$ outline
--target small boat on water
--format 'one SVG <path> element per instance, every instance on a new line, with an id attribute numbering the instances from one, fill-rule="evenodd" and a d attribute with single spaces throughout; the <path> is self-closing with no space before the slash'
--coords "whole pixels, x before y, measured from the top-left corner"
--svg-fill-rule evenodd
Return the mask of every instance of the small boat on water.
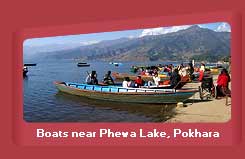
<path id="1" fill-rule="evenodd" d="M 122 63 L 110 62 L 109 64 L 113 65 L 117 67 L 120 65 L 122 65 Z"/>
<path id="2" fill-rule="evenodd" d="M 76 65 L 79 67 L 89 67 L 91 65 L 86 63 L 80 62 Z"/>
<path id="3" fill-rule="evenodd" d="M 38 64 L 34 63 L 25 63 L 24 66 L 36 66 Z"/>
<path id="4" fill-rule="evenodd" d="M 93 99 L 100 100 L 104 100 L 118 102 L 142 103 L 162 104 L 165 103 L 174 103 L 183 102 L 185 101 L 192 96 L 199 90 L 195 89 L 183 89 L 179 90 L 171 89 L 157 89 L 135 88 L 127 88 L 115 86 L 107 86 L 93 85 L 83 84 L 68 82 L 54 82 L 54 83 L 59 91 L 70 94 L 75 95 L 82 96 Z"/>
<path id="5" fill-rule="evenodd" d="M 38 64 L 34 63 L 24 63 L 23 70 L 23 76 L 26 77 L 28 72 L 28 68 L 30 66 L 36 66 Z M 28 66 L 28 67 L 27 67 L 27 66 Z"/>

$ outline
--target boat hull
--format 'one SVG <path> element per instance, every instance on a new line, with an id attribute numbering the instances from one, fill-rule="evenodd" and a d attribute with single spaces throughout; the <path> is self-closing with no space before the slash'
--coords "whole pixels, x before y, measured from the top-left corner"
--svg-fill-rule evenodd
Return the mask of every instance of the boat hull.
<path id="1" fill-rule="evenodd" d="M 78 88 L 78 85 L 69 86 L 64 82 L 56 82 L 54 83 L 59 91 L 70 94 L 80 96 L 86 97 L 91 99 L 102 100 L 118 102 L 140 103 L 146 103 L 150 104 L 150 103 L 154 104 L 173 103 L 183 102 L 192 96 L 196 91 L 197 90 L 193 91 L 186 90 L 177 92 L 166 92 L 164 93 L 160 91 L 159 92 L 155 92 L 154 90 L 150 92 L 146 92 L 142 91 L 144 89 L 137 89 L 142 92 L 103 92 L 91 90 L 87 90 Z"/>
<path id="2" fill-rule="evenodd" d="M 90 65 L 91 64 L 80 62 L 76 64 L 78 65 L 76 66 L 81 67 L 89 67 Z"/>

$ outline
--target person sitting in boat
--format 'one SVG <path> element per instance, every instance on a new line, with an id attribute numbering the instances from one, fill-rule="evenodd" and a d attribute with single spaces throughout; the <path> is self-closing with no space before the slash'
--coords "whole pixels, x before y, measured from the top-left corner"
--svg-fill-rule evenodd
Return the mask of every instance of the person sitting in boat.
<path id="1" fill-rule="evenodd" d="M 175 68 L 172 73 L 170 77 L 170 86 L 164 88 L 169 89 L 179 89 L 181 87 L 180 80 L 181 82 L 181 77 L 178 72 L 178 68 Z"/>
<path id="2" fill-rule="evenodd" d="M 186 76 L 187 75 L 187 71 L 185 67 L 181 65 L 179 70 L 179 74 L 182 76 Z"/>
<path id="3" fill-rule="evenodd" d="M 142 80 L 141 76 L 137 76 L 136 80 L 135 81 L 135 87 L 138 88 L 144 85 L 144 81 Z"/>
<path id="4" fill-rule="evenodd" d="M 164 72 L 171 72 L 171 67 L 167 65 L 167 66 L 164 67 Z"/>
<path id="5" fill-rule="evenodd" d="M 173 73 L 171 74 L 170 81 L 170 87 L 173 88 L 178 88 L 179 83 L 181 80 L 181 76 L 179 74 L 177 69 L 174 69 Z"/>
<path id="6" fill-rule="evenodd" d="M 151 75 L 153 76 L 158 75 L 158 70 L 156 69 L 154 69 Z"/>
<path id="7" fill-rule="evenodd" d="M 122 87 L 127 88 L 132 86 L 132 83 L 129 77 L 125 77 L 123 83 L 122 82 Z"/>
<path id="8" fill-rule="evenodd" d="M 159 86 L 159 83 L 161 79 L 160 78 L 158 75 L 158 73 L 155 73 L 155 75 L 153 77 L 154 84 L 157 86 Z"/>
<path id="9" fill-rule="evenodd" d="M 139 74 L 142 75 L 146 75 L 146 70 L 142 69 L 141 73 Z"/>
<path id="10" fill-rule="evenodd" d="M 96 85 L 98 84 L 97 75 L 96 71 L 92 71 L 91 74 L 88 75 L 86 79 L 86 82 L 87 84 Z"/>
<path id="11" fill-rule="evenodd" d="M 103 82 L 104 84 L 113 85 L 114 85 L 114 81 L 112 77 L 111 76 L 111 71 L 108 71 L 107 74 L 105 74 Z"/>
<path id="12" fill-rule="evenodd" d="M 145 71 L 145 75 L 148 75 L 146 76 L 150 75 L 150 69 L 147 67 Z"/>
<path id="13" fill-rule="evenodd" d="M 223 69 L 219 75 L 218 77 L 217 84 L 217 96 L 219 97 L 230 96 L 230 91 L 229 87 L 230 77 L 227 70 L 225 69 Z"/>

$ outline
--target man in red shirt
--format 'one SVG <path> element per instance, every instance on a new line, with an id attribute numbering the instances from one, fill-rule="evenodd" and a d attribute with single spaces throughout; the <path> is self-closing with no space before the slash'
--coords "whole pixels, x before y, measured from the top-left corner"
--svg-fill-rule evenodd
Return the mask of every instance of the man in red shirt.
<path id="1" fill-rule="evenodd" d="M 137 79 L 135 81 L 135 87 L 139 87 L 144 85 L 144 81 L 142 80 L 141 76 L 137 76 Z"/>

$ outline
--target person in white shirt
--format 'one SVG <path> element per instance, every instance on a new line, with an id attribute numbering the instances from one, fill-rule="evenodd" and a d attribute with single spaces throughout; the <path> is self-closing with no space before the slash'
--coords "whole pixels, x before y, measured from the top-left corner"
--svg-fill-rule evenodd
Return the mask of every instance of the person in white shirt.
<path id="1" fill-rule="evenodd" d="M 187 75 L 187 69 L 184 67 L 182 67 L 179 72 L 180 75 L 184 77 L 185 76 Z"/>
<path id="2" fill-rule="evenodd" d="M 131 82 L 129 77 L 125 77 L 123 83 L 122 82 L 122 87 L 127 88 L 131 86 Z"/>
<path id="3" fill-rule="evenodd" d="M 88 75 L 85 81 L 86 81 L 87 84 L 96 85 L 98 84 L 97 75 L 96 71 L 92 71 L 92 72 L 93 73 L 89 74 Z"/>
<path id="4" fill-rule="evenodd" d="M 160 78 L 157 73 L 153 76 L 154 84 L 157 86 L 159 86 L 159 83 L 161 79 Z"/>

